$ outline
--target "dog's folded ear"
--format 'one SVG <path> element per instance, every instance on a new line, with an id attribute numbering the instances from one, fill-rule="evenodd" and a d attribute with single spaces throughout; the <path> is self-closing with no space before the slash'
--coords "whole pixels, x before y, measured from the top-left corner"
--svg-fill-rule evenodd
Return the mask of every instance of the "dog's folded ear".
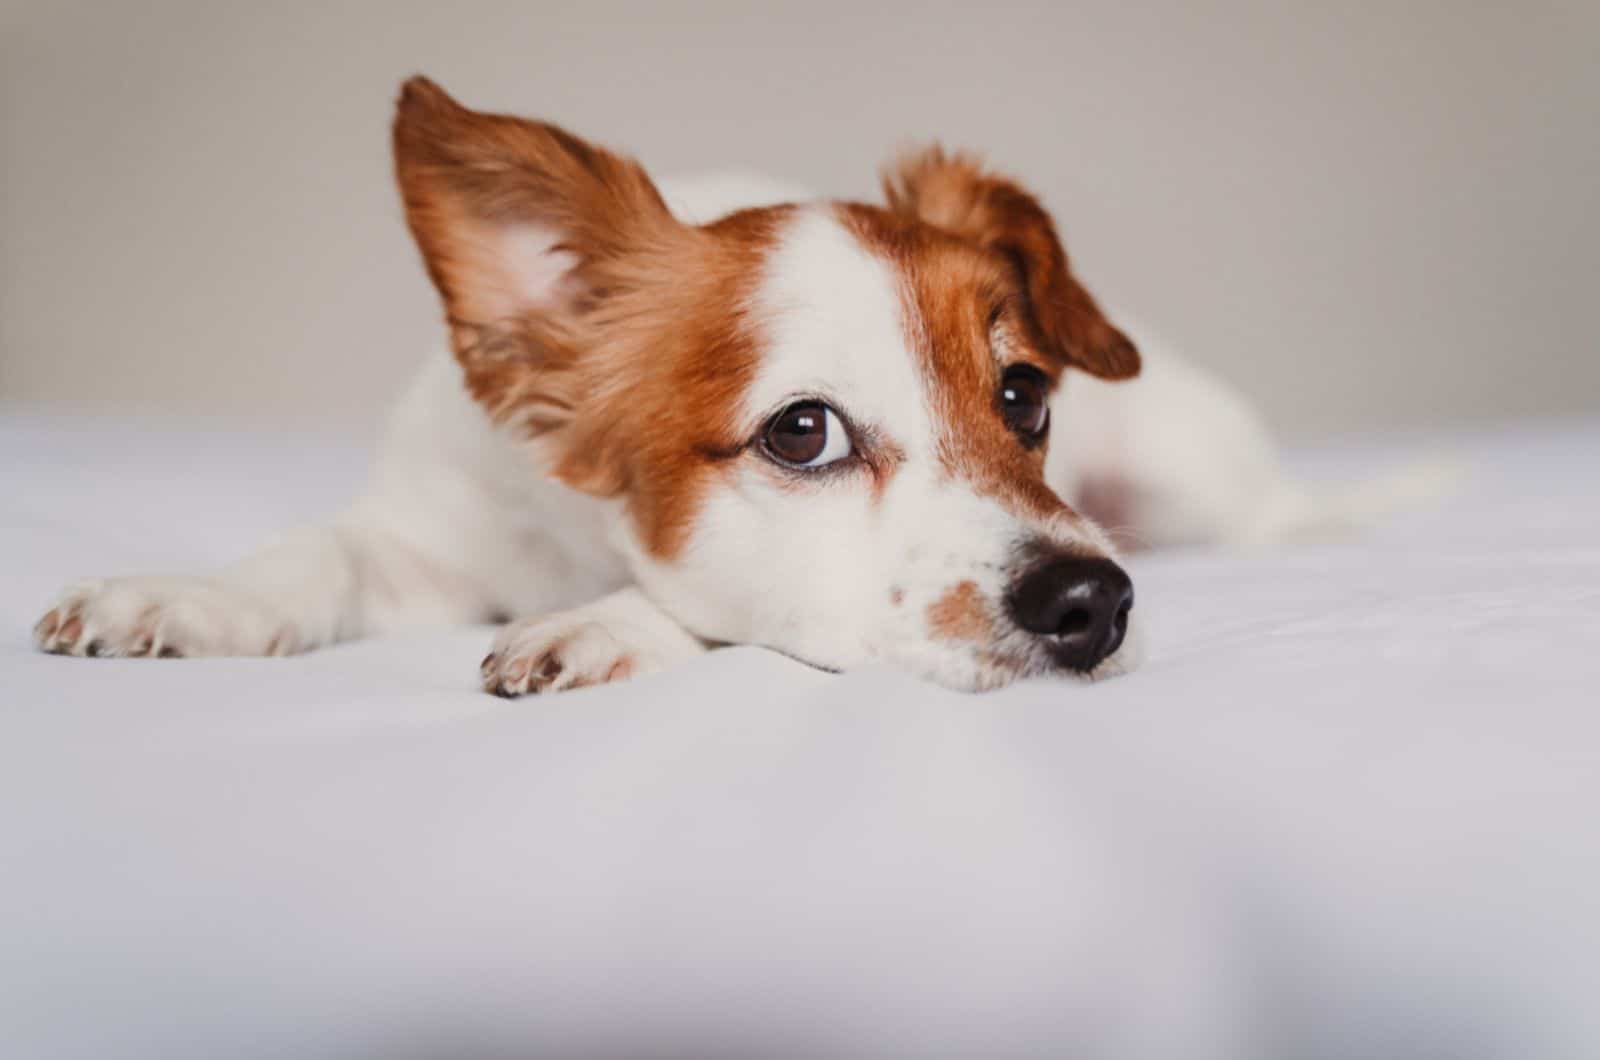
<path id="1" fill-rule="evenodd" d="M 883 187 L 890 209 L 957 234 L 1005 256 L 1018 272 L 1030 316 L 1046 349 L 1068 364 L 1101 378 L 1122 380 L 1139 374 L 1140 358 L 1135 345 L 1106 318 L 1093 298 L 1073 275 L 1049 214 L 1033 196 L 1012 180 L 987 172 L 977 159 L 934 146 L 901 157 L 883 172 Z"/>
<path id="2" fill-rule="evenodd" d="M 594 318 L 608 300 L 637 283 L 640 270 L 629 265 L 640 248 L 662 248 L 684 232 L 641 167 L 549 124 L 469 110 L 424 77 L 413 77 L 402 86 L 393 127 L 394 159 L 408 222 L 432 279 L 442 296 L 454 346 L 474 396 L 499 420 L 515 419 L 534 434 L 566 424 L 585 384 L 578 370 Z"/>

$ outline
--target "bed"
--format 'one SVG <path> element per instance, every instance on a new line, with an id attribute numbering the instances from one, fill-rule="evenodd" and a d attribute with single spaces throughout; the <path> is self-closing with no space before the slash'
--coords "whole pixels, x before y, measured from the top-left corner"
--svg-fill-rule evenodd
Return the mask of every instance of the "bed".
<path id="1" fill-rule="evenodd" d="M 79 661 L 35 654 L 27 630 L 63 582 L 83 574 L 178 570 L 234 558 L 268 532 L 329 511 L 359 482 L 366 448 L 345 437 L 147 422 L 13 408 L 0 417 L 0 1056 L 24 1058 L 471 1057 L 1591 1057 L 1600 1054 L 1600 696 L 1600 421 L 1494 428 L 1452 442 L 1472 470 L 1459 494 L 1352 539 L 1233 555 L 1189 550 L 1131 559 L 1152 652 L 1140 672 L 1092 686 L 1037 680 L 981 697 L 946 692 L 884 668 L 831 676 L 753 647 L 720 650 L 673 672 L 555 697 L 506 702 L 474 690 L 488 627 L 353 643 L 295 659 Z M 1296 455 L 1304 474 L 1340 477 L 1380 467 L 1409 443 L 1357 441 Z"/>

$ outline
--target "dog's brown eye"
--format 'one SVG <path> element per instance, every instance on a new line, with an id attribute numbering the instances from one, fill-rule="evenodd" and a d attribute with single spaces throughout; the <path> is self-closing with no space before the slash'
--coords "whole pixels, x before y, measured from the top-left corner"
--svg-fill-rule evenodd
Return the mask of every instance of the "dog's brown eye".
<path id="1" fill-rule="evenodd" d="M 1048 427 L 1049 412 L 1047 379 L 1039 370 L 1027 365 L 1015 365 L 1005 370 L 999 394 L 1003 415 L 1008 426 L 1026 440 L 1033 440 L 1042 436 Z"/>
<path id="2" fill-rule="evenodd" d="M 808 468 L 822 467 L 849 456 L 852 451 L 850 437 L 834 411 L 820 402 L 808 401 L 789 406 L 769 423 L 764 436 L 764 444 L 769 454 L 784 464 Z"/>

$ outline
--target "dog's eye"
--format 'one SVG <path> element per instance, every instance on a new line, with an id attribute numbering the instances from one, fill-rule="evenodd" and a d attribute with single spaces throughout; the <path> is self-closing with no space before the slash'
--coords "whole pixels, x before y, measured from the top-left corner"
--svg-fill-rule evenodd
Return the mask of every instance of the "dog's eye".
<path id="1" fill-rule="evenodd" d="M 1033 440 L 1043 436 L 1049 422 L 1048 381 L 1041 371 L 1027 365 L 1013 365 L 1005 370 L 999 394 L 1002 411 L 1006 424 L 1026 440 Z"/>
<path id="2" fill-rule="evenodd" d="M 817 468 L 834 463 L 852 454 L 852 445 L 849 435 L 835 412 L 821 402 L 807 401 L 788 406 L 771 421 L 764 434 L 764 444 L 768 453 L 782 463 L 802 468 Z"/>

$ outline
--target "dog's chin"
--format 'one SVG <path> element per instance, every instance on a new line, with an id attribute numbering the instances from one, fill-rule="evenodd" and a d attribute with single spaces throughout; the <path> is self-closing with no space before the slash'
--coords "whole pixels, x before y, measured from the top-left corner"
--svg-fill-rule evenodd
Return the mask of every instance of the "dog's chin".
<path id="1" fill-rule="evenodd" d="M 1139 667 L 1145 658 L 1141 622 L 1131 619 L 1122 643 L 1116 651 L 1088 671 L 1062 666 L 1049 649 L 1034 644 L 986 646 L 955 652 L 927 652 L 927 642 L 909 654 L 889 652 L 854 660 L 824 661 L 773 644 L 766 647 L 806 666 L 829 673 L 842 673 L 868 662 L 889 662 L 928 681 L 954 691 L 977 693 L 996 690 L 1021 680 L 1051 678 L 1078 684 L 1091 684 L 1126 674 Z"/>
<path id="2" fill-rule="evenodd" d="M 1021 651 L 1000 651 L 990 648 L 981 648 L 966 654 L 915 667 L 923 677 L 952 690 L 967 692 L 982 692 L 996 690 L 1021 680 L 1034 679 L 1062 679 L 1075 684 L 1091 684 L 1127 674 L 1139 667 L 1144 660 L 1144 643 L 1140 623 L 1131 620 L 1126 635 L 1118 649 L 1091 669 L 1085 670 L 1061 666 L 1050 650 L 1031 645 Z"/>

